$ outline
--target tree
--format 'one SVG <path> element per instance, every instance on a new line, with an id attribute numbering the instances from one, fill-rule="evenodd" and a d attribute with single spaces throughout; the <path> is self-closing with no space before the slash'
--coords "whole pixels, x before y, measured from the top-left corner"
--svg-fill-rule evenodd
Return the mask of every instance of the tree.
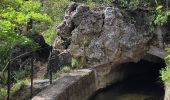
<path id="1" fill-rule="evenodd" d="M 26 35 L 31 33 L 33 27 L 33 23 L 39 23 L 43 22 L 45 23 L 49 23 L 51 22 L 51 18 L 41 10 L 41 4 L 39 1 L 31 0 L 0 0 L 0 49 L 0 71 L 2 68 L 7 62 L 9 58 L 9 54 L 11 50 L 11 48 L 17 44 L 21 44 L 24 45 L 29 44 L 33 44 L 33 43 L 30 39 L 26 37 Z"/>
<path id="2" fill-rule="evenodd" d="M 15 45 L 28 45 L 35 46 L 35 44 L 31 39 L 27 38 L 27 35 L 31 33 L 33 29 L 35 24 L 45 23 L 43 24 L 51 23 L 51 18 L 41 10 L 41 5 L 40 1 L 36 0 L 0 0 L 0 84 L 0 99 L 4 99 L 7 94 L 6 93 L 6 89 L 4 85 L 6 85 L 6 80 L 7 76 L 5 67 L 8 63 L 8 61 L 10 57 L 10 53 Z M 25 77 L 24 76 L 23 74 L 21 75 L 21 74 L 19 75 Z M 13 90 L 16 91 L 16 90 L 17 89 Z"/>

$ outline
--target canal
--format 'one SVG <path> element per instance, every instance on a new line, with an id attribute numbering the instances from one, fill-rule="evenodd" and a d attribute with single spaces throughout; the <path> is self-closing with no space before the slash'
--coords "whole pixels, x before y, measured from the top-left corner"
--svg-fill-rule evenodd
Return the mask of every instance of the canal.
<path id="1" fill-rule="evenodd" d="M 132 68 L 136 72 L 132 72 L 136 74 L 132 74 L 127 77 L 127 78 L 115 84 L 113 84 L 104 89 L 100 90 L 92 97 L 88 100 L 163 100 L 164 96 L 164 86 L 160 78 L 159 70 L 164 66 L 165 66 L 164 63 L 153 63 L 146 61 L 141 61 L 137 63 L 132 63 L 127 65 L 126 67 L 131 70 Z M 142 70 L 141 68 L 148 68 L 146 72 L 146 70 L 141 73 L 142 72 L 138 73 L 139 70 Z M 129 65 L 129 68 L 128 67 Z"/>

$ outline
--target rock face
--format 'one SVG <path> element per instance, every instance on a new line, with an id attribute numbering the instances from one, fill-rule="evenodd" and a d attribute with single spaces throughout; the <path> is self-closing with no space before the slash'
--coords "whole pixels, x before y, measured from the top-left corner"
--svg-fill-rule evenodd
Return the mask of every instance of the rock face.
<path id="1" fill-rule="evenodd" d="M 69 6 L 69 7 L 67 11 L 66 10 L 65 18 L 61 25 L 57 28 L 60 35 L 63 39 L 71 40 L 71 44 L 69 47 L 70 50 L 72 55 L 78 57 L 85 57 L 87 62 L 86 64 L 91 67 L 105 64 L 113 62 L 120 62 L 133 61 L 137 62 L 138 61 L 147 53 L 152 45 L 152 40 L 154 36 L 158 37 L 157 35 L 152 32 L 151 31 L 152 26 L 148 24 L 153 20 L 149 20 L 150 16 L 150 15 L 147 11 L 137 10 L 136 11 L 132 13 L 126 12 L 117 8 L 111 7 L 105 7 L 98 9 L 90 10 L 87 6 L 79 4 L 73 3 Z M 156 46 L 160 47 L 163 45 L 159 45 L 159 41 L 157 37 L 158 42 L 153 45 Z"/>
<path id="2" fill-rule="evenodd" d="M 72 57 L 70 53 L 68 52 L 70 51 L 64 51 L 66 50 L 61 51 L 54 49 L 52 53 L 51 57 L 49 61 L 50 66 L 54 69 L 52 69 L 53 72 L 57 72 L 60 68 L 67 65 L 67 66 L 70 65 L 71 65 L 71 61 Z"/>
<path id="3" fill-rule="evenodd" d="M 88 67 L 92 68 L 96 72 L 97 86 L 99 89 L 110 83 L 114 80 L 123 77 L 120 75 L 115 75 L 116 65 L 127 62 L 137 62 L 141 59 L 148 53 L 158 56 L 164 55 L 164 50 L 162 55 L 157 52 L 148 52 L 152 49 L 158 48 L 162 50 L 163 46 L 163 37 L 161 33 L 162 30 L 158 28 L 157 30 L 153 31 L 153 27 L 151 25 L 153 17 L 150 15 L 152 15 L 149 11 L 138 9 L 132 12 L 119 9 L 115 7 L 103 7 L 91 9 L 85 5 L 76 3 L 71 3 L 65 13 L 64 19 L 62 23 L 57 27 L 58 32 L 61 38 L 65 41 L 69 42 L 68 50 L 69 50 L 72 56 L 81 59 L 81 62 L 84 67 Z"/>

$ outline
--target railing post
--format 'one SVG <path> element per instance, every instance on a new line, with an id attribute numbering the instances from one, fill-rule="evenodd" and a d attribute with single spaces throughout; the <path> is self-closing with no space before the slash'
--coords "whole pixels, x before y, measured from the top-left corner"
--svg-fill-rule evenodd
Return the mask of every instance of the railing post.
<path id="1" fill-rule="evenodd" d="M 33 67 L 34 65 L 33 64 L 34 60 L 33 62 L 34 58 L 34 53 L 31 53 L 31 71 L 30 69 L 31 75 L 30 76 L 31 80 L 31 84 L 30 91 L 31 89 L 30 94 L 30 98 L 34 97 L 33 96 L 33 76 L 34 72 Z"/>
<path id="2" fill-rule="evenodd" d="M 10 57 L 8 68 L 8 74 L 7 87 L 7 100 L 10 100 L 10 93 L 11 81 L 11 59 Z"/>

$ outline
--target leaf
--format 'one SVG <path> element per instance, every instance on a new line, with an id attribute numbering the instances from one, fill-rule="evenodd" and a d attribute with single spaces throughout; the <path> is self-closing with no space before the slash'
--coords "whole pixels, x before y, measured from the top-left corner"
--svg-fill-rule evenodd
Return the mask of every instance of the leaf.
<path id="1" fill-rule="evenodd" d="M 163 8 L 163 7 L 164 6 L 160 5 L 155 9 L 158 10 L 159 10 Z"/>

